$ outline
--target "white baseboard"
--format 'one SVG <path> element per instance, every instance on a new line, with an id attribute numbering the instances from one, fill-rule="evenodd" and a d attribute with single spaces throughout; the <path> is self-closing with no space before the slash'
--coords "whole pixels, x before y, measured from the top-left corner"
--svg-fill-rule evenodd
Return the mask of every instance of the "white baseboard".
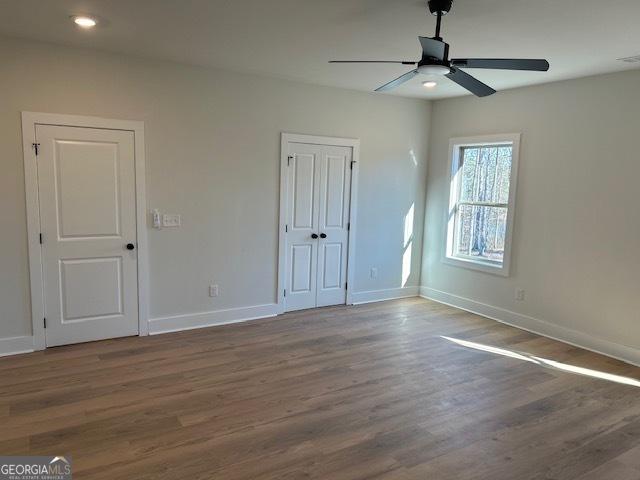
<path id="1" fill-rule="evenodd" d="M 20 336 L 22 337 L 0 338 L 0 357 L 32 352 L 34 351 L 33 336 Z"/>
<path id="2" fill-rule="evenodd" d="M 617 359 L 633 365 L 640 366 L 640 350 L 636 348 L 600 338 L 543 320 L 521 314 L 508 310 L 486 304 L 438 290 L 426 287 L 420 287 L 420 296 L 441 303 L 480 315 L 514 327 L 518 328 Z"/>
<path id="3" fill-rule="evenodd" d="M 187 314 L 149 319 L 149 334 L 152 335 L 207 327 L 241 322 L 274 316 L 278 313 L 278 304 L 266 304 L 255 306 L 238 308 L 205 312 L 192 314 Z"/>
<path id="4" fill-rule="evenodd" d="M 372 291 L 358 292 L 352 293 L 351 300 L 354 305 L 402 298 L 419 296 L 419 287 L 415 286 L 410 286 L 408 287 L 404 287 L 389 289 Z"/>

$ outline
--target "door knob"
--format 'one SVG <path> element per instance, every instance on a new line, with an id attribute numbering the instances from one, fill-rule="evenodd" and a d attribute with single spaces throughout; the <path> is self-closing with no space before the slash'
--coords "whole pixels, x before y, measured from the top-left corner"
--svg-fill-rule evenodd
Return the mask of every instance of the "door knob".
<path id="1" fill-rule="evenodd" d="M 126 246 L 127 249 L 129 250 L 133 250 L 135 249 L 135 245 L 132 243 L 128 243 Z"/>
<path id="2" fill-rule="evenodd" d="M 314 234 L 311 234 L 311 238 L 313 239 L 317 239 L 318 237 L 318 235 L 316 233 L 312 233 Z"/>
<path id="3" fill-rule="evenodd" d="M 327 235 L 325 233 L 321 233 L 320 236 L 320 238 L 327 238 Z"/>

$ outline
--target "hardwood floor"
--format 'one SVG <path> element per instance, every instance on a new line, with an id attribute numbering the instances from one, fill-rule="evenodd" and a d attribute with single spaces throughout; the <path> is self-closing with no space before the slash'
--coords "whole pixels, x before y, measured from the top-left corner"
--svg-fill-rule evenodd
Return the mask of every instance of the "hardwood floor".
<path id="1" fill-rule="evenodd" d="M 75 479 L 370 479 L 613 480 L 640 479 L 640 387 L 548 368 L 528 355 L 612 374 L 640 380 L 639 368 L 422 299 L 415 298 L 353 307 L 338 307 L 288 314 L 277 318 L 150 337 L 120 339 L 51 349 L 36 353 L 0 359 L 0 454 L 72 455 Z M 490 352 L 477 350 L 486 346 L 504 349 Z"/>

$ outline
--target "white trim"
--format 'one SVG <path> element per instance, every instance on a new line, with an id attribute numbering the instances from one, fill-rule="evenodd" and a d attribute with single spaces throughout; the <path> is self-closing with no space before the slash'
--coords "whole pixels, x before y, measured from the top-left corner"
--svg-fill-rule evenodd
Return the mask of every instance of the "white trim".
<path id="1" fill-rule="evenodd" d="M 397 288 L 371 291 L 355 292 L 352 294 L 353 304 L 355 305 L 376 302 L 384 301 L 403 298 L 414 297 L 418 296 L 419 292 L 419 287 L 415 286 L 409 286 Z"/>
<path id="2" fill-rule="evenodd" d="M 355 285 L 355 266 L 357 223 L 356 219 L 357 215 L 358 184 L 360 160 L 360 140 L 355 140 L 352 145 L 352 160 L 354 161 L 351 176 L 350 209 L 349 221 L 350 223 L 347 256 L 347 279 L 346 304 L 350 305 L 354 303 L 353 296 L 353 288 Z"/>
<path id="3" fill-rule="evenodd" d="M 138 300 L 139 336 L 147 336 L 149 333 L 149 280 L 148 257 L 147 218 L 148 205 L 146 199 L 146 163 L 144 122 L 138 122 L 138 127 L 134 129 L 135 166 L 136 200 L 136 228 L 138 248 L 137 256 L 138 268 Z"/>
<path id="4" fill-rule="evenodd" d="M 355 138 L 321 136 L 304 134 L 297 134 L 282 132 L 282 139 L 284 144 L 289 143 L 297 143 L 334 146 L 342 146 L 355 148 L 355 147 L 360 145 L 360 140 Z"/>
<path id="5" fill-rule="evenodd" d="M 91 128 L 133 131 L 140 129 L 144 130 L 144 122 L 140 121 L 115 119 L 111 119 L 100 117 L 76 115 L 58 114 L 23 111 L 22 114 L 23 126 L 27 122 L 28 125 L 36 124 Z"/>
<path id="6" fill-rule="evenodd" d="M 614 342 L 606 339 L 600 338 L 546 321 L 518 313 L 438 290 L 427 287 L 420 287 L 420 293 L 421 297 L 474 313 L 499 322 L 546 337 L 614 358 L 633 365 L 640 366 L 640 349 Z"/>
<path id="7" fill-rule="evenodd" d="M 31 336 L 23 336 L 19 337 L 0 338 L 0 357 L 20 354 L 25 353 L 29 353 L 34 351 L 34 338 Z"/>
<path id="8" fill-rule="evenodd" d="M 355 252 L 357 201 L 359 167 L 360 145 L 360 139 L 296 134 L 282 132 L 281 137 L 279 221 L 278 274 L 278 288 L 276 296 L 279 315 L 285 312 L 286 305 L 284 295 L 286 267 L 286 242 L 287 238 L 285 232 L 287 204 L 288 143 L 296 143 L 352 147 L 352 154 L 353 168 L 351 174 L 350 207 L 350 225 L 347 252 L 347 281 L 346 304 L 353 304 L 353 290 L 355 270 Z"/>
<path id="9" fill-rule="evenodd" d="M 30 283 L 31 313 L 33 340 L 33 348 L 37 350 L 43 350 L 46 346 L 45 334 L 43 322 L 44 314 L 44 301 L 42 263 L 41 246 L 39 242 L 40 226 L 40 217 L 37 170 L 37 159 L 33 145 L 35 141 L 35 115 L 23 111 L 22 117 L 23 155 L 25 182 L 27 225 L 27 231 Z"/>
<path id="10" fill-rule="evenodd" d="M 499 134 L 451 138 L 449 144 L 449 168 L 448 172 L 449 186 L 448 192 L 449 200 L 447 209 L 444 213 L 444 230 L 445 234 L 444 247 L 441 258 L 442 262 L 451 265 L 503 276 L 509 276 L 511 259 L 513 226 L 514 220 L 516 197 L 521 133 L 512 133 L 510 134 Z M 502 263 L 500 264 L 469 258 L 457 257 L 452 254 L 455 219 L 450 215 L 457 202 L 458 191 L 460 187 L 458 175 L 452 176 L 460 163 L 459 152 L 461 147 L 468 146 L 482 146 L 485 145 L 512 145 L 512 161 L 505 238 L 505 249 Z"/>
<path id="11" fill-rule="evenodd" d="M 285 284 L 286 254 L 286 234 L 285 230 L 286 224 L 286 215 L 288 202 L 287 193 L 288 142 L 288 136 L 282 132 L 281 140 L 280 177 L 279 199 L 278 254 L 278 274 L 276 300 L 278 307 L 278 313 L 281 314 L 285 312 L 284 292 Z"/>
<path id="12" fill-rule="evenodd" d="M 267 304 L 248 307 L 220 310 L 191 314 L 187 314 L 155 318 L 149 320 L 149 334 L 153 335 L 186 330 L 196 329 L 229 324 L 276 316 L 278 313 L 278 304 Z"/>
<path id="13" fill-rule="evenodd" d="M 38 350 L 46 349 L 45 333 L 43 324 L 44 310 L 41 246 L 38 239 L 40 231 L 40 218 L 38 193 L 37 160 L 32 144 L 36 142 L 36 125 L 52 125 L 132 131 L 134 135 L 136 200 L 136 222 L 138 251 L 137 258 L 138 280 L 138 320 L 139 336 L 148 335 L 148 254 L 146 217 L 145 164 L 144 124 L 140 121 L 118 120 L 97 117 L 31 112 L 22 112 L 23 155 L 24 161 L 28 242 L 33 339 L 33 349 Z"/>

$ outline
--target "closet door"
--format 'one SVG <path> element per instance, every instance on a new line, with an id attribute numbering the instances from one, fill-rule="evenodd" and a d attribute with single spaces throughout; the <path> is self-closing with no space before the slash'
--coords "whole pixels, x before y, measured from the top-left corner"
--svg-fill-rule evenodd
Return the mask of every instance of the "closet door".
<path id="1" fill-rule="evenodd" d="M 286 310 L 289 311 L 316 307 L 318 241 L 317 241 L 319 201 L 318 195 L 320 164 L 322 160 L 322 147 L 317 145 L 290 143 L 289 147 L 287 219 L 286 282 L 285 292 Z"/>
<path id="2" fill-rule="evenodd" d="M 320 177 L 318 222 L 319 228 L 318 251 L 318 266 L 316 304 L 319 307 L 346 303 L 346 292 L 347 256 L 349 236 L 349 223 L 352 149 L 348 147 L 325 146 L 322 150 L 322 158 L 320 162 Z"/>
<path id="3" fill-rule="evenodd" d="M 344 147 L 298 143 L 290 143 L 288 148 L 287 187 L 286 263 L 285 294 L 286 311 L 290 311 L 346 303 L 347 252 L 348 248 L 352 149 Z"/>

